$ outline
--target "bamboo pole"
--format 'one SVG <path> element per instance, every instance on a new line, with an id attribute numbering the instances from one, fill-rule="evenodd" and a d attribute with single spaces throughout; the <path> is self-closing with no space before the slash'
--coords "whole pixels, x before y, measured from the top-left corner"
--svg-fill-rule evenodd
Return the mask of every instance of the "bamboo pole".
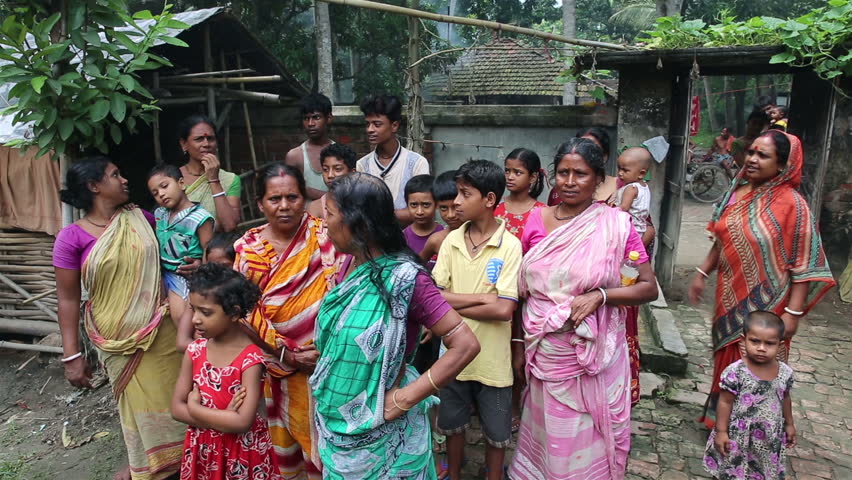
<path id="1" fill-rule="evenodd" d="M 280 105 L 280 95 L 262 92 L 258 92 L 235 90 L 218 90 L 219 95 L 244 101 L 244 102 L 249 101 L 265 104 L 269 104 Z M 245 110 L 249 109 L 247 103 L 244 109 Z"/>
<path id="2" fill-rule="evenodd" d="M 33 351 L 47 353 L 63 354 L 62 348 L 53 346 L 33 344 L 27 344 L 4 341 L 0 341 L 0 348 L 13 349 L 11 350 Z"/>
<path id="3" fill-rule="evenodd" d="M 220 149 L 225 170 L 232 171 L 231 158 L 230 129 L 230 119 L 229 115 L 233 104 L 232 102 L 228 102 L 225 107 L 224 119 L 220 119 L 219 128 L 224 127 L 223 134 L 223 140 L 220 144 L 222 148 Z M 227 66 L 224 49 L 220 48 L 218 52 L 219 60 L 219 67 L 226 72 Z M 223 85 L 222 88 L 227 89 L 227 85 Z"/>
<path id="4" fill-rule="evenodd" d="M 5 284 L 10 288 L 26 298 L 33 297 L 30 294 L 9 278 L 4 274 L 0 273 L 0 282 Z M 33 302 L 35 306 L 47 314 L 53 321 L 59 321 L 56 312 L 50 309 L 43 303 L 40 301 L 36 300 Z"/>
<path id="5" fill-rule="evenodd" d="M 31 297 L 20 302 L 22 305 L 26 305 L 35 301 L 40 300 L 49 295 L 56 293 L 56 288 L 46 291 Z"/>
<path id="6" fill-rule="evenodd" d="M 14 319 L 4 318 L 0 317 L 0 332 L 34 336 L 46 336 L 52 333 L 60 333 L 58 324 L 53 322 Z"/>
<path id="7" fill-rule="evenodd" d="M 212 72 L 204 72 L 166 76 L 159 77 L 162 82 L 169 82 L 174 80 L 178 80 L 209 77 L 234 75 L 251 74 L 255 73 L 254 69 L 247 68 L 245 69 L 224 70 Z"/>
<path id="8" fill-rule="evenodd" d="M 258 165 L 254 143 L 254 139 L 249 110 L 247 102 L 243 101 L 242 107 L 243 107 L 244 120 L 246 127 L 250 152 L 253 168 L 257 171 Z M 237 64 L 237 68 L 241 68 L 241 54 L 237 52 L 236 58 Z M 250 92 L 245 92 L 245 85 L 241 83 L 239 85 L 240 93 L 244 94 Z"/>
<path id="9" fill-rule="evenodd" d="M 217 78 L 200 78 L 176 80 L 168 82 L 170 84 L 188 84 L 209 85 L 230 84 L 253 83 L 261 83 L 280 82 L 284 79 L 279 75 L 269 75 L 267 76 L 237 77 Z"/>
<path id="10" fill-rule="evenodd" d="M 193 96 L 191 97 L 170 97 L 160 98 L 156 101 L 158 105 L 182 105 L 199 103 L 203 103 L 207 101 L 207 96 Z"/>
<path id="11" fill-rule="evenodd" d="M 580 46 L 618 50 L 632 50 L 632 47 L 604 42 L 577 39 L 498 22 L 470 18 L 439 14 L 365 0 L 318 0 L 323 2 L 375 10 L 427 19 L 438 22 L 459 24 L 491 29 L 509 31 L 526 35 Z"/>
<path id="12" fill-rule="evenodd" d="M 206 71 L 212 71 L 213 69 L 212 45 L 211 34 L 211 28 L 209 23 L 205 23 L 203 33 L 203 53 L 204 67 Z M 207 114 L 211 120 L 215 122 L 217 118 L 215 96 L 215 91 L 212 85 L 207 88 Z"/>

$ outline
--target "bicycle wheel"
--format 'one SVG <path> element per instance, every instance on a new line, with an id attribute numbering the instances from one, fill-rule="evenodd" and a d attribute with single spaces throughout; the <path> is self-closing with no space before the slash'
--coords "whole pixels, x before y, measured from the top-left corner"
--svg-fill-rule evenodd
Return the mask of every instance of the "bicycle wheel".
<path id="1" fill-rule="evenodd" d="M 689 190 L 692 197 L 697 201 L 704 203 L 714 203 L 720 200 L 728 190 L 730 182 L 726 173 L 722 167 L 714 164 L 707 164 L 699 166 L 692 174 L 691 177 Z"/>

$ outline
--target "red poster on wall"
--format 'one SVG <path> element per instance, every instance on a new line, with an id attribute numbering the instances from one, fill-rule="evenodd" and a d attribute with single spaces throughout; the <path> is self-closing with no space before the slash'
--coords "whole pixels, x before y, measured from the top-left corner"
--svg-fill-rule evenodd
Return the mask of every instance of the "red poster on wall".
<path id="1" fill-rule="evenodd" d="M 690 122 L 689 127 L 689 136 L 695 136 L 698 134 L 700 127 L 700 111 L 701 105 L 699 96 L 693 96 L 691 104 Z"/>

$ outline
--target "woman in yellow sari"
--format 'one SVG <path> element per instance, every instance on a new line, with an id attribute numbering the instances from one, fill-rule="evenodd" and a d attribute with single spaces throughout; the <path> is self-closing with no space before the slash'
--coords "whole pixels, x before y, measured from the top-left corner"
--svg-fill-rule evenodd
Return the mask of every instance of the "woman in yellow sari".
<path id="1" fill-rule="evenodd" d="M 238 175 L 221 169 L 217 154 L 217 144 L 215 124 L 208 118 L 202 115 L 193 115 L 184 119 L 178 126 L 180 145 L 187 162 L 180 170 L 187 184 L 186 193 L 191 202 L 198 203 L 214 217 L 214 224 L 217 231 L 229 232 L 236 229 L 240 219 L 240 204 L 241 182 Z"/>
<path id="2" fill-rule="evenodd" d="M 318 354 L 314 346 L 314 328 L 321 301 L 336 282 L 342 257 L 332 246 L 323 221 L 307 214 L 305 206 L 307 196 L 305 182 L 300 171 L 282 163 L 274 163 L 259 172 L 257 182 L 257 202 L 268 223 L 248 231 L 235 245 L 235 268 L 260 287 L 263 293 L 260 302 L 249 318 L 249 326 L 257 335 L 256 341 L 268 354 L 268 372 L 265 393 L 269 427 L 281 473 L 285 479 L 321 479 L 321 466 L 316 446 L 316 434 L 313 421 L 313 406 L 307 379 L 316 364 Z"/>
<path id="3" fill-rule="evenodd" d="M 124 480 L 157 480 L 166 478 L 179 471 L 185 427 L 172 419 L 169 408 L 172 390 L 179 372 L 182 357 L 175 350 L 176 328 L 166 313 L 160 274 L 158 242 L 153 229 L 153 217 L 137 208 L 123 206 L 128 200 L 127 182 L 108 158 L 97 157 L 72 165 L 66 177 L 66 189 L 61 191 L 62 201 L 87 212 L 81 219 L 58 232 L 53 257 L 59 301 L 59 319 L 64 354 L 65 376 L 73 386 L 91 389 L 91 375 L 79 343 L 80 300 L 83 290 L 89 294 L 83 310 L 84 325 L 106 369 L 118 406 L 120 420 L 130 464 L 113 478 Z"/>

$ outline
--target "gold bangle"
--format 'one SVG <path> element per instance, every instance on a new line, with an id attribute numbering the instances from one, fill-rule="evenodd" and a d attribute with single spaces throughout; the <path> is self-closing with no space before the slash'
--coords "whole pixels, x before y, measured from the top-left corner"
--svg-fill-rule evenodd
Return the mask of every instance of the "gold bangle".
<path id="1" fill-rule="evenodd" d="M 464 323 L 463 319 L 455 326 L 449 330 L 446 334 L 441 337 L 443 338 L 447 338 L 449 337 L 462 327 Z"/>
<path id="2" fill-rule="evenodd" d="M 431 369 L 428 369 L 427 371 L 427 375 L 428 379 L 431 384 L 433 388 L 436 392 L 440 391 L 439 387 L 436 385 L 432 377 L 431 373 Z"/>
<path id="3" fill-rule="evenodd" d="M 395 406 L 397 408 L 402 411 L 409 411 L 410 409 L 403 408 L 397 403 L 396 394 L 398 391 L 399 390 L 395 390 L 392 395 L 392 399 Z"/>

